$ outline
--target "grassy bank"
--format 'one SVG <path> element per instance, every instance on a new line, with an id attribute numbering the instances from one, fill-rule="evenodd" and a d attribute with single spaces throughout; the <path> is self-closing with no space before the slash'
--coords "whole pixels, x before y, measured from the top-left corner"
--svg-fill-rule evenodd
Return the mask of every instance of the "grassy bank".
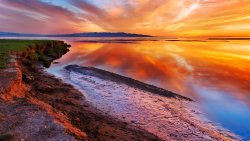
<path id="1" fill-rule="evenodd" d="M 63 51 L 64 53 L 68 46 L 61 41 L 49 40 L 26 40 L 8 39 L 0 39 L 0 69 L 3 69 L 7 67 L 8 62 L 10 54 L 16 54 L 22 57 L 26 57 L 30 59 L 30 60 L 37 61 L 39 60 L 45 62 L 49 60 L 49 58 L 47 57 L 51 56 L 52 57 L 57 55 L 58 54 L 62 54 Z"/>

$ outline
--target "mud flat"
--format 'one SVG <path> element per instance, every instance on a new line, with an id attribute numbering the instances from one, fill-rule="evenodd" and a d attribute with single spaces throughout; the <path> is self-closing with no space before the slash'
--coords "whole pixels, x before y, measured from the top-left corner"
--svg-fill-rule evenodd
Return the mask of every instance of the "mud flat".
<path id="1" fill-rule="evenodd" d="M 82 67 L 75 65 L 66 66 L 63 75 L 64 77 L 64 81 L 73 85 L 81 91 L 90 105 L 94 105 L 98 109 L 104 114 L 113 117 L 129 124 L 143 129 L 155 135 L 163 140 L 233 140 L 232 138 L 236 139 L 236 137 L 232 134 L 216 127 L 211 123 L 203 121 L 197 116 L 202 113 L 194 106 L 196 106 L 195 102 L 191 99 L 151 85 L 126 77 L 93 67 Z M 187 108 L 191 106 L 193 108 Z"/>

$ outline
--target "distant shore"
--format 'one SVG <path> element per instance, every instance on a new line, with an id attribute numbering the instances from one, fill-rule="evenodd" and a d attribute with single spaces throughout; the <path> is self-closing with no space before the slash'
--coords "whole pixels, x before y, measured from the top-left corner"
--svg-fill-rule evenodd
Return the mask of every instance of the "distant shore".
<path id="1" fill-rule="evenodd" d="M 138 34 L 133 33 L 117 32 L 87 32 L 79 33 L 61 34 L 36 34 L 20 33 L 4 32 L 0 32 L 0 37 L 103 37 L 101 38 L 110 37 L 154 37 L 150 35 Z"/>

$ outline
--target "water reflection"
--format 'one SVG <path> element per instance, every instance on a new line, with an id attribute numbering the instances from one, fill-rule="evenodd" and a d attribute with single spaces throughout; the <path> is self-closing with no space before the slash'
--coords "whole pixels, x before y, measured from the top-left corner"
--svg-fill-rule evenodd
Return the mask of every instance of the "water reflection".
<path id="1" fill-rule="evenodd" d="M 109 70 L 157 85 L 185 95 L 190 95 L 190 91 L 191 87 L 189 87 L 188 82 L 197 83 L 203 86 L 208 86 L 217 87 L 221 89 L 228 89 L 239 92 L 235 95 L 243 100 L 249 95 L 250 83 L 249 84 L 250 76 L 250 65 L 248 65 L 250 61 L 250 51 L 247 47 L 250 43 L 244 42 L 244 44 L 240 42 L 166 42 L 162 41 L 160 42 L 142 42 L 135 44 L 103 43 L 93 43 L 71 42 L 72 46 L 71 51 L 59 61 L 65 64 L 70 64 L 75 63 L 81 65 L 100 67 Z"/>
<path id="2" fill-rule="evenodd" d="M 146 41 L 136 40 L 138 41 L 124 43 L 111 41 L 98 43 L 98 41 L 90 42 L 68 42 L 73 46 L 67 54 L 57 61 L 61 62 L 52 66 L 51 71 L 59 70 L 64 66 L 70 64 L 76 64 L 84 66 L 93 66 L 131 77 L 149 83 L 156 85 L 186 96 L 191 97 L 199 102 L 205 113 L 213 120 L 234 132 L 242 136 L 246 139 L 250 139 L 250 128 L 246 125 L 250 125 L 250 56 L 250 41 L 208 41 L 204 42 L 194 41 L 167 41 L 163 40 L 157 41 Z"/>

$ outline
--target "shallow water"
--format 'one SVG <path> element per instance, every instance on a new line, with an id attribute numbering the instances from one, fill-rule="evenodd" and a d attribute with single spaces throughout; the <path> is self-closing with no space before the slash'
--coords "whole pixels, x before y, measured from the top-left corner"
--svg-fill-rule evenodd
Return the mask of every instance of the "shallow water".
<path id="1" fill-rule="evenodd" d="M 210 120 L 240 136 L 245 140 L 250 140 L 250 50 L 250 41 L 166 41 L 162 39 L 139 40 L 133 41 L 129 40 L 125 41 L 110 39 L 106 39 L 99 42 L 100 39 L 88 39 L 84 38 L 70 39 L 63 39 L 72 45 L 70 52 L 57 61 L 60 64 L 53 64 L 48 71 L 58 76 L 62 75 L 61 71 L 65 65 L 76 64 L 83 66 L 92 66 L 100 68 L 137 79 L 147 83 L 153 84 L 191 98 L 197 101 L 206 117 Z M 84 40 L 84 42 L 79 42 L 80 40 Z"/>

